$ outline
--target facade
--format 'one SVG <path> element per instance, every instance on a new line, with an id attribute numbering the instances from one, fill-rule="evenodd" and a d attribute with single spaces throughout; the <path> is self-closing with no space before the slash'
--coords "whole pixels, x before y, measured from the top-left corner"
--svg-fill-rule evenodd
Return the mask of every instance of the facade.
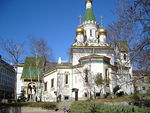
<path id="1" fill-rule="evenodd" d="M 134 83 L 135 91 L 136 93 L 149 94 L 150 92 L 150 71 L 142 70 L 133 70 Z"/>
<path id="2" fill-rule="evenodd" d="M 16 84 L 16 91 L 17 99 L 20 97 L 23 89 L 23 80 L 21 78 L 24 65 L 23 62 L 22 64 L 18 64 L 17 67 L 17 71 L 16 69 L 17 73 L 17 78 L 16 81 L 17 79 Z"/>
<path id="3" fill-rule="evenodd" d="M 3 60 L 2 59 L 0 55 L 0 101 L 3 99 L 9 99 L 7 100 L 14 99 L 15 99 L 16 81 L 16 73 L 14 67 L 9 64 Z"/>
<path id="4" fill-rule="evenodd" d="M 46 72 L 44 74 L 44 90 L 42 94 L 42 101 L 53 101 L 76 100 L 83 100 L 91 98 L 95 98 L 99 97 L 103 98 L 109 95 L 114 95 L 114 88 L 119 85 L 119 91 L 125 94 L 130 94 L 134 93 L 134 88 L 132 82 L 132 68 L 130 63 L 129 52 L 129 45 L 125 42 L 117 42 L 118 46 L 114 47 L 107 43 L 107 31 L 104 27 L 102 22 L 100 26 L 99 26 L 95 18 L 92 8 L 92 0 L 86 0 L 86 9 L 85 13 L 84 20 L 78 27 L 76 31 L 76 36 L 75 41 L 71 48 L 71 59 L 69 63 L 65 63 L 61 61 L 60 57 L 57 64 L 56 64 Z"/>

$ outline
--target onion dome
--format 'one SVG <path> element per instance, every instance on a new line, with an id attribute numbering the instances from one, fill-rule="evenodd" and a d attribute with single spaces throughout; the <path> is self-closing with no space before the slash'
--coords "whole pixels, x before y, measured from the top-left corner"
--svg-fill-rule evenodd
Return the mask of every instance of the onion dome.
<path id="1" fill-rule="evenodd" d="M 77 27 L 76 33 L 77 35 L 82 34 L 84 34 L 84 29 L 80 27 L 78 29 Z"/>
<path id="2" fill-rule="evenodd" d="M 107 30 L 103 27 L 102 27 L 98 30 L 98 34 L 100 35 L 104 34 L 102 35 L 106 35 L 107 34 Z"/>
<path id="3" fill-rule="evenodd" d="M 86 2 L 92 2 L 92 0 L 86 0 Z"/>

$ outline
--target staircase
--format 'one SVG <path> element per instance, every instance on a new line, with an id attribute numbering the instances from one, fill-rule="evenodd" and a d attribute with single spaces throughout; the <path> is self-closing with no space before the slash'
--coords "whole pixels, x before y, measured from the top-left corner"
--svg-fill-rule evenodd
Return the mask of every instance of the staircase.
<path id="1" fill-rule="evenodd" d="M 62 101 L 64 102 L 60 102 L 58 105 L 58 109 L 60 110 L 64 110 L 64 108 L 68 110 L 70 109 L 71 105 L 73 102 L 74 101 Z"/>

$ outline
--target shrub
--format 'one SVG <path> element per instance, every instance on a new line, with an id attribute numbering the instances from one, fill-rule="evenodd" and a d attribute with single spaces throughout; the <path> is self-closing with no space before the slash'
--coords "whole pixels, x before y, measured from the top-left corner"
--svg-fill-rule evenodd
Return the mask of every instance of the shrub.
<path id="1" fill-rule="evenodd" d="M 4 105 L 9 107 L 10 106 L 16 106 L 29 107 L 40 107 L 46 109 L 56 109 L 57 107 L 57 103 L 53 102 L 23 102 L 19 103 L 15 103 Z"/>

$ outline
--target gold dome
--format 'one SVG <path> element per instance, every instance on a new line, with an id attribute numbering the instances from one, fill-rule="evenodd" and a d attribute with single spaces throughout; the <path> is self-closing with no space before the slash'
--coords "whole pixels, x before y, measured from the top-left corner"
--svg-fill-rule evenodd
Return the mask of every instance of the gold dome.
<path id="1" fill-rule="evenodd" d="M 80 27 L 78 28 L 77 28 L 76 32 L 77 36 L 79 34 L 84 34 L 84 29 Z"/>
<path id="2" fill-rule="evenodd" d="M 92 2 L 92 0 L 86 0 L 86 2 Z"/>
<path id="3" fill-rule="evenodd" d="M 106 35 L 107 34 L 107 30 L 103 27 L 101 27 L 98 31 L 99 36 L 100 35 L 102 34 Z"/>

